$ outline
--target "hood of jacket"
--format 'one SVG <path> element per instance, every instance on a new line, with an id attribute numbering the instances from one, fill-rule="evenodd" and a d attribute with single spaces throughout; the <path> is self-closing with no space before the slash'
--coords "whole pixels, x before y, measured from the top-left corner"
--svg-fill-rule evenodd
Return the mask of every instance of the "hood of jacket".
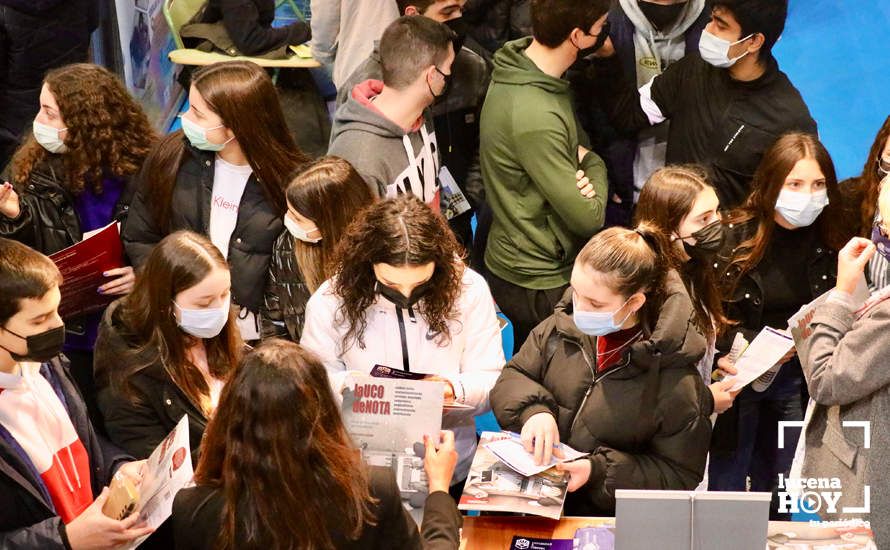
<path id="1" fill-rule="evenodd" d="M 648 337 L 632 345 L 628 348 L 622 361 L 627 361 L 638 372 L 657 365 L 663 369 L 693 367 L 704 356 L 707 345 L 706 339 L 694 326 L 694 312 L 693 305 L 686 289 L 678 273 L 674 270 L 670 270 L 666 278 L 665 298 L 657 320 Z M 572 289 L 568 288 L 554 311 L 556 331 L 562 338 L 573 341 L 581 345 L 585 338 L 595 339 L 581 332 L 573 320 Z"/>
<path id="2" fill-rule="evenodd" d="M 532 37 L 528 37 L 506 43 L 495 55 L 493 61 L 494 69 L 492 75 L 492 81 L 504 84 L 520 86 L 534 86 L 555 94 L 569 94 L 569 82 L 563 79 L 550 76 L 539 69 L 525 53 L 532 41 Z"/>
<path id="3" fill-rule="evenodd" d="M 670 27 L 660 30 L 655 28 L 643 13 L 639 6 L 639 0 L 619 0 L 620 6 L 636 29 L 637 33 L 649 37 L 653 37 L 658 40 L 674 40 L 682 37 L 695 22 L 701 14 L 705 6 L 705 0 L 687 0 L 677 19 Z"/>
<path id="4" fill-rule="evenodd" d="M 357 130 L 387 138 L 400 138 L 408 133 L 397 124 L 386 117 L 373 107 L 372 100 L 383 90 L 383 83 L 379 80 L 370 79 L 356 85 L 350 93 L 348 99 L 337 111 L 331 137 L 331 143 L 341 134 L 348 130 Z"/>

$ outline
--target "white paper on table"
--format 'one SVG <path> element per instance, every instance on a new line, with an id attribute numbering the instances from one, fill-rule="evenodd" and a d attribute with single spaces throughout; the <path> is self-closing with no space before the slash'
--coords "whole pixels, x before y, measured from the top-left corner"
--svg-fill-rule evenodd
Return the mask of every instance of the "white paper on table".
<path id="1" fill-rule="evenodd" d="M 191 484 L 193 480 L 193 471 L 189 439 L 188 418 L 185 414 L 173 430 L 153 452 L 146 462 L 143 472 L 143 480 L 139 487 L 140 497 L 136 512 L 149 527 L 157 528 L 172 515 L 173 500 L 179 490 Z M 127 550 L 134 549 L 146 539 L 148 535 L 124 547 Z"/>
<path id="2" fill-rule="evenodd" d="M 740 390 L 758 378 L 773 366 L 794 347 L 794 342 L 791 336 L 781 331 L 766 326 L 754 339 L 739 357 L 735 364 L 737 374 L 732 377 L 734 383 L 729 391 L 733 392 Z"/>
<path id="3" fill-rule="evenodd" d="M 552 457 L 549 463 L 536 466 L 533 454 L 526 451 L 522 444 L 519 434 L 510 433 L 511 438 L 490 442 L 486 446 L 498 459 L 521 475 L 528 477 L 542 472 L 560 463 L 575 460 L 589 454 L 580 452 L 562 443 L 557 446 L 564 454 L 563 458 Z"/>

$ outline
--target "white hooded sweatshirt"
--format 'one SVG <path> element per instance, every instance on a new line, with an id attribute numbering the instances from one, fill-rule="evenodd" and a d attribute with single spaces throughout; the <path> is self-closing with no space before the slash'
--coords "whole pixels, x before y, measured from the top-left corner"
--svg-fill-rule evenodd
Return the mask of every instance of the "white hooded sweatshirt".
<path id="1" fill-rule="evenodd" d="M 442 427 L 454 431 L 459 460 L 453 478 L 455 482 L 465 479 L 476 447 L 474 416 L 489 411 L 488 396 L 505 363 L 499 326 L 492 297 L 486 282 L 478 273 L 466 267 L 462 280 L 463 288 L 458 300 L 458 316 L 449 323 L 451 342 L 441 347 L 430 334 L 427 322 L 415 311 L 402 309 L 400 313 L 394 304 L 380 296 L 367 310 L 367 325 L 363 335 L 364 349 L 353 343 L 345 350 L 343 342 L 347 327 L 334 319 L 342 300 L 332 292 L 331 280 L 323 283 L 307 303 L 305 324 L 300 344 L 317 354 L 324 362 L 335 394 L 340 395 L 349 371 L 368 374 L 376 364 L 399 370 L 404 368 L 401 331 L 404 330 L 410 372 L 438 375 L 449 381 L 454 388 L 456 401 L 473 407 L 475 411 L 449 411 L 443 416 Z"/>

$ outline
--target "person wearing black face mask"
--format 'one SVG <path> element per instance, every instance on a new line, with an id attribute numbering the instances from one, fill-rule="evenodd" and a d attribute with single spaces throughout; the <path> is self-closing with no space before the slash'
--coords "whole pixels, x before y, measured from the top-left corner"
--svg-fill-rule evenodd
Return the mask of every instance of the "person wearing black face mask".
<path id="1" fill-rule="evenodd" d="M 442 218 L 411 194 L 377 203 L 363 211 L 339 242 L 340 260 L 334 275 L 320 286 L 308 301 L 300 344 L 318 355 L 325 364 L 334 393 L 340 395 L 351 373 L 369 374 L 376 365 L 421 375 L 442 382 L 445 400 L 468 405 L 475 412 L 445 413 L 442 428 L 455 430 L 459 460 L 453 483 L 458 495 L 469 469 L 476 443 L 473 415 L 483 413 L 488 404 L 488 394 L 505 362 L 493 300 L 484 279 L 461 262 L 458 254 L 459 246 Z"/>
<path id="2" fill-rule="evenodd" d="M 708 20 L 704 0 L 621 0 L 614 3 L 608 15 L 609 28 L 608 32 L 612 47 L 623 68 L 624 77 L 640 87 L 690 51 L 697 51 L 700 34 Z M 608 217 L 609 223 L 626 223 L 631 209 L 645 180 L 652 172 L 665 164 L 667 124 L 643 130 L 634 138 L 614 138 L 615 132 L 604 126 L 605 113 L 593 91 L 602 87 L 604 78 L 594 73 L 575 73 L 571 78 L 577 97 L 577 108 L 582 124 L 590 134 L 596 150 L 601 150 L 609 166 L 610 194 L 620 201 L 610 200 Z"/>
<path id="3" fill-rule="evenodd" d="M 148 534 L 153 530 L 137 524 L 135 517 L 119 521 L 104 516 L 101 510 L 108 496 L 103 490 L 115 472 L 120 471 L 139 485 L 142 465 L 97 435 L 87 415 L 86 407 L 70 376 L 68 361 L 61 353 L 64 337 L 64 326 L 58 314 L 61 275 L 50 259 L 18 242 L 0 238 L 0 508 L 3 512 L 0 522 L 0 548 L 69 548 L 73 550 L 109 550 Z"/>
<path id="4" fill-rule="evenodd" d="M 472 39 L 468 39 L 468 26 L 462 16 L 462 10 L 466 0 L 397 0 L 400 15 L 425 17 L 444 24 L 452 31 L 455 57 L 449 72 L 436 68 L 446 86 L 439 91 L 432 82 L 428 83 L 430 93 L 435 99 L 430 109 L 442 162 L 469 202 L 472 210 L 449 216 L 449 223 L 459 242 L 471 253 L 471 262 L 482 263 L 474 249 L 471 222 L 472 214 L 483 206 L 484 192 L 479 164 L 479 114 L 490 79 L 491 65 L 478 53 L 481 49 Z M 338 89 L 337 106 L 345 103 L 355 86 L 370 79 L 382 80 L 382 66 L 379 49 L 379 42 L 375 42 L 374 50 L 366 61 L 360 65 Z"/>
<path id="5" fill-rule="evenodd" d="M 668 166 L 653 173 L 644 186 L 639 198 L 635 215 L 637 222 L 647 222 L 656 226 L 673 241 L 671 262 L 680 274 L 694 307 L 694 323 L 708 341 L 708 350 L 698 366 L 701 376 L 710 389 L 714 398 L 716 412 L 722 413 L 732 406 L 736 394 L 728 392 L 728 382 L 712 382 L 712 370 L 716 353 L 717 338 L 722 333 L 727 322 L 714 276 L 713 262 L 725 239 L 725 227 L 718 214 L 719 202 L 715 192 L 699 168 L 692 166 Z M 733 374 L 731 365 L 720 365 L 730 370 L 722 374 Z"/>

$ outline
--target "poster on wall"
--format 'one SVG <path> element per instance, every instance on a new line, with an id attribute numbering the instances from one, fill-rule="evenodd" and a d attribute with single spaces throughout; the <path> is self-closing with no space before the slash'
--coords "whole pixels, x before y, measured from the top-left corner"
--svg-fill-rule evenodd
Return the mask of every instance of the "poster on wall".
<path id="1" fill-rule="evenodd" d="M 122 76 L 129 90 L 139 100 L 153 125 L 161 131 L 166 131 L 176 114 L 184 94 L 176 79 L 179 68 L 168 59 L 168 53 L 176 47 L 162 11 L 163 0 L 115 0 L 117 28 L 120 41 Z"/>

